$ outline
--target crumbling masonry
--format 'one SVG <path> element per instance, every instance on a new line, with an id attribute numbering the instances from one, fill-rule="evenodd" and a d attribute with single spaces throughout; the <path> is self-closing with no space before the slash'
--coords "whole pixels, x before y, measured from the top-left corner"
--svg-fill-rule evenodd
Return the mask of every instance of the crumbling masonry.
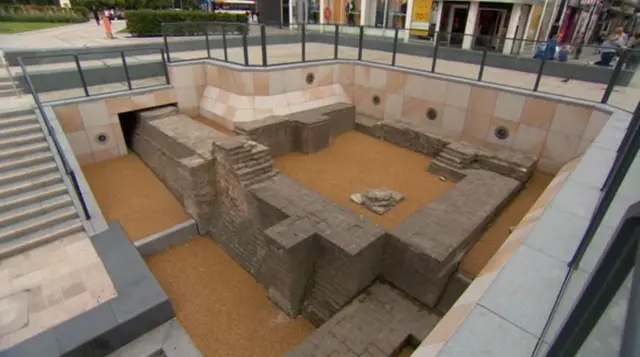
<path id="1" fill-rule="evenodd" d="M 533 171 L 536 160 L 512 153 L 493 153 L 484 149 L 471 150 L 469 146 L 453 142 L 431 128 L 419 128 L 400 121 L 379 123 L 363 118 L 356 119 L 355 106 L 339 103 L 286 116 L 277 116 L 240 124 L 235 128 L 239 136 L 230 137 L 172 111 L 141 113 L 135 133 L 134 150 L 183 203 L 187 212 L 196 219 L 201 233 L 211 235 L 240 264 L 268 289 L 270 299 L 291 316 L 301 314 L 317 325 L 325 322 L 379 278 L 384 279 L 427 306 L 435 306 L 452 274 L 467 251 L 479 238 L 488 223 L 517 192 Z M 329 146 L 333 137 L 354 128 L 401 146 L 441 159 L 433 161 L 447 164 L 444 175 L 458 181 L 455 187 L 414 214 L 393 230 L 386 232 L 372 222 L 288 178 L 273 168 L 272 157 L 294 151 L 312 153 Z"/>

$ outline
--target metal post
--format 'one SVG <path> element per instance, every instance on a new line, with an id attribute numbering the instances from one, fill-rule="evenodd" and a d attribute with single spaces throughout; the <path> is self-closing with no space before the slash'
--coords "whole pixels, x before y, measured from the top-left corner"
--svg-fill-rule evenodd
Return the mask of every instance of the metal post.
<path id="1" fill-rule="evenodd" d="M 396 62 L 396 60 L 398 41 L 399 29 L 396 27 L 394 31 L 393 50 L 392 57 L 391 66 L 395 66 Z"/>
<path id="2" fill-rule="evenodd" d="M 338 55 L 339 37 L 339 25 L 335 25 L 334 42 L 334 59 L 338 59 Z"/>
<path id="3" fill-rule="evenodd" d="M 432 61 L 432 65 L 431 72 L 434 73 L 435 73 L 437 57 L 438 53 L 439 45 L 440 41 L 439 40 L 439 32 L 436 31 L 435 33 L 435 37 L 436 41 L 435 42 L 435 46 Z"/>
<path id="4" fill-rule="evenodd" d="M 261 38 L 262 54 L 262 63 L 265 68 L 268 64 L 267 61 L 267 57 L 266 36 L 266 29 L 264 24 L 261 24 L 260 27 Z"/>
<path id="5" fill-rule="evenodd" d="M 624 50 L 617 63 L 612 74 L 609 82 L 601 100 L 601 103 L 605 104 L 607 103 L 612 92 L 617 82 L 627 57 L 628 51 Z"/>
<path id="6" fill-rule="evenodd" d="M 204 25 L 205 40 L 206 42 L 207 58 L 209 59 L 211 58 L 210 47 L 208 31 L 208 27 L 206 23 Z"/>
<path id="7" fill-rule="evenodd" d="M 121 51 L 121 57 L 125 75 L 129 91 L 130 90 L 132 90 L 132 86 L 126 60 L 125 56 L 124 51 Z"/>
<path id="8" fill-rule="evenodd" d="M 358 59 L 359 61 L 362 60 L 363 41 L 364 29 L 365 28 L 361 25 L 360 24 L 359 34 L 359 38 L 358 55 Z"/>
<path id="9" fill-rule="evenodd" d="M 166 80 L 166 84 L 168 85 L 170 84 L 170 80 L 168 72 L 167 63 L 165 59 L 165 52 L 162 48 L 161 50 L 160 48 L 163 67 L 164 72 Z"/>
<path id="10" fill-rule="evenodd" d="M 243 31 L 242 34 L 242 42 L 243 48 L 244 62 L 245 66 L 249 66 L 248 48 L 247 39 L 247 32 L 249 31 Z M 248 30 L 248 25 L 246 25 L 246 30 Z"/>
<path id="11" fill-rule="evenodd" d="M 479 71 L 478 77 L 478 81 L 482 81 L 483 73 L 485 65 L 488 52 L 488 49 L 490 40 L 488 38 L 483 51 L 483 54 Z"/>
<path id="12" fill-rule="evenodd" d="M 306 35 L 305 24 L 301 24 L 300 26 L 301 30 L 301 54 L 302 62 L 305 62 L 306 60 Z"/>
<path id="13" fill-rule="evenodd" d="M 165 27 L 163 23 L 161 26 L 161 30 L 163 38 L 164 46 L 164 52 L 166 52 L 166 58 L 167 62 L 171 62 L 169 52 L 169 48 L 167 38 L 165 32 Z"/>
<path id="14" fill-rule="evenodd" d="M 79 55 L 74 55 L 74 58 L 79 75 L 83 86 L 84 91 L 86 96 L 88 96 L 90 95 L 88 90 L 86 81 L 82 70 L 78 56 Z"/>
<path id="15" fill-rule="evenodd" d="M 226 41 L 226 27 L 224 23 L 222 25 L 222 39 L 223 43 L 224 61 L 228 63 L 227 39 Z"/>
<path id="16" fill-rule="evenodd" d="M 544 67 L 546 63 L 549 51 L 550 48 L 548 44 L 545 47 L 545 52 L 538 71 L 535 83 L 534 82 L 533 92 L 537 91 L 543 74 Z"/>

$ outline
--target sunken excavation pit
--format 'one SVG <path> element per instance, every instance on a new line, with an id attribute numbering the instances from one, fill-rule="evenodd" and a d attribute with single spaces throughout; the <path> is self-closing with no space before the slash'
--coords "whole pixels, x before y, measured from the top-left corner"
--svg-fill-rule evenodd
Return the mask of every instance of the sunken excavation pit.
<path id="1" fill-rule="evenodd" d="M 400 121 L 378 121 L 357 115 L 353 104 L 337 103 L 283 116 L 273 116 L 253 121 L 236 123 L 233 137 L 179 113 L 173 106 L 139 112 L 132 135 L 132 148 L 178 199 L 197 223 L 200 234 L 212 236 L 227 253 L 267 289 L 269 299 L 290 317 L 301 315 L 320 328 L 291 352 L 288 356 L 310 356 L 319 348 L 347 352 L 392 355 L 424 338 L 463 291 L 454 280 L 459 264 L 493 219 L 518 193 L 534 172 L 536 159 L 511 151 L 493 151 L 452 140 L 432 127 L 420 127 Z M 307 187 L 276 169 L 274 158 L 293 153 L 313 154 L 328 148 L 343 134 L 354 131 L 424 155 L 425 169 L 434 174 L 436 180 L 450 183 L 439 195 L 392 227 L 383 228 L 369 218 Z M 384 187 L 362 187 L 353 193 L 359 204 L 373 206 L 374 215 L 389 214 L 406 203 L 402 192 L 387 191 Z M 342 340 L 340 334 L 353 336 Z"/>

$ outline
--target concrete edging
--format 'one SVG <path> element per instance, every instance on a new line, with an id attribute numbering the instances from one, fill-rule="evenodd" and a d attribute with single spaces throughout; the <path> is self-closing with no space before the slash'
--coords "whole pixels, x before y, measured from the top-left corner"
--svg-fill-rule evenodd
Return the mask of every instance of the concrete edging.
<path id="1" fill-rule="evenodd" d="M 178 245 L 193 238 L 194 236 L 198 235 L 197 225 L 194 219 L 190 219 L 161 232 L 156 233 L 140 240 L 135 241 L 134 244 L 141 256 L 146 257 L 152 256 L 158 252 L 165 250 L 173 246 Z"/>

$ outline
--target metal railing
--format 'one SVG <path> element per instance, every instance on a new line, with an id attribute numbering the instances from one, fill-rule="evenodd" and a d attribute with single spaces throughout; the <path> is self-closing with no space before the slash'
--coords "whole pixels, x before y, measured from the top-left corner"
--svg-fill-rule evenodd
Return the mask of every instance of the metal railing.
<path id="1" fill-rule="evenodd" d="M 555 57 L 551 54 L 553 46 L 549 43 L 516 38 L 437 32 L 427 40 L 410 37 L 411 29 L 389 28 L 385 29 L 368 26 L 353 26 L 333 24 L 296 25 L 286 34 L 282 28 L 256 24 L 205 22 L 181 23 L 162 23 L 163 42 L 168 62 L 174 63 L 200 59 L 214 59 L 246 66 L 266 67 L 297 63 L 322 61 L 310 59 L 308 49 L 314 43 L 333 45 L 333 57 L 328 52 L 323 59 L 356 59 L 364 62 L 381 63 L 401 68 L 416 69 L 398 64 L 398 54 L 406 54 L 421 57 L 431 61 L 429 69 L 418 69 L 428 72 L 487 82 L 487 68 L 514 70 L 535 75 L 529 87 L 498 83 L 503 85 L 527 89 L 541 92 L 541 81 L 548 77 L 560 78 L 567 82 L 572 79 L 607 84 L 598 100 L 602 103 L 608 103 L 616 85 L 620 85 L 622 75 L 628 83 L 631 77 L 630 70 L 640 58 L 640 51 L 621 48 L 610 66 L 585 66 L 584 61 L 576 63 L 576 53 L 561 53 L 567 59 L 564 63 L 558 60 L 562 47 L 557 44 Z M 185 59 L 174 58 L 171 49 L 171 39 L 181 26 L 189 26 L 188 36 L 201 36 L 206 43 L 206 52 L 202 50 L 202 55 Z M 298 44 L 300 49 L 299 59 L 291 58 L 285 62 L 277 63 L 269 60 L 269 45 L 276 45 L 281 43 Z M 438 66 L 442 60 L 470 64 L 478 67 L 475 75 L 466 76 L 439 70 Z M 368 59 L 366 51 L 377 51 L 390 52 L 390 59 L 382 61 Z M 590 53 L 594 56 L 599 46 L 584 45 L 579 48 L 583 58 Z M 249 48 L 260 47 L 260 62 L 250 61 Z M 229 51 L 238 47 L 243 48 L 240 60 L 230 60 Z M 357 55 L 352 58 L 341 56 L 342 47 L 357 49 Z M 224 56 L 213 56 L 211 51 L 222 49 Z M 534 50 L 541 45 L 545 47 L 544 52 Z M 281 30 L 273 34 L 269 32 L 273 30 Z M 501 53 L 506 47 L 508 54 Z M 290 38 L 283 42 L 283 36 Z M 462 50 L 463 45 L 470 48 Z"/>
<path id="2" fill-rule="evenodd" d="M 45 125 L 47 131 L 52 141 L 62 164 L 64 172 L 69 178 L 75 194 L 79 201 L 85 218 L 88 221 L 92 218 L 88 208 L 82 193 L 75 173 L 67 161 L 66 156 L 60 145 L 59 140 L 53 128 L 40 100 L 39 96 L 35 90 L 30 78 L 26 73 L 26 69 L 21 57 L 18 60 L 22 71 L 23 71 L 26 84 L 33 96 L 35 103 Z"/>
<path id="3" fill-rule="evenodd" d="M 546 357 L 573 356 L 577 354 L 634 265 L 636 270 L 631 289 L 639 294 L 640 284 L 640 257 L 638 253 L 640 237 L 640 202 L 630 207 L 621 221 L 615 234 L 564 324 L 547 352 Z M 568 271 L 541 336 L 545 335 L 564 295 L 574 272 L 579 268 L 580 263 L 600 226 L 640 149 L 640 103 L 638 103 L 624 137 L 619 146 L 612 167 L 602 188 L 600 198 L 591 217 L 586 230 L 570 262 Z M 620 356 L 629 357 L 640 355 L 640 295 L 632 293 L 630 300 Z M 542 336 L 536 349 L 540 348 Z"/>
<path id="4" fill-rule="evenodd" d="M 152 55 L 156 52 L 159 56 L 160 61 L 159 63 L 162 67 L 162 75 L 164 78 L 164 84 L 170 84 L 165 51 L 162 47 L 155 49 L 130 49 L 119 51 L 107 50 L 91 51 L 87 51 L 80 53 L 67 53 L 47 55 L 29 56 L 20 57 L 18 60 L 24 78 L 29 79 L 29 72 L 25 63 L 27 60 L 41 60 L 51 58 L 63 58 L 67 57 L 72 59 L 82 87 L 85 98 L 93 95 L 90 90 L 92 85 L 88 83 L 86 73 L 87 67 L 83 69 L 81 56 L 112 55 L 119 52 L 120 63 L 123 73 L 127 89 L 98 92 L 93 94 L 110 94 L 124 92 L 135 89 L 155 88 L 158 84 L 138 87 L 134 88 L 132 82 L 137 79 L 132 79 L 130 67 L 126 57 L 128 55 L 134 55 L 137 53 L 144 52 L 144 56 Z M 28 89 L 35 95 L 37 95 L 37 87 L 31 83 Z M 117 82 L 108 82 L 106 83 L 99 83 L 95 85 L 109 85 Z M 117 65 L 113 69 L 117 69 Z M 94 68 L 88 68 L 90 70 Z"/>

